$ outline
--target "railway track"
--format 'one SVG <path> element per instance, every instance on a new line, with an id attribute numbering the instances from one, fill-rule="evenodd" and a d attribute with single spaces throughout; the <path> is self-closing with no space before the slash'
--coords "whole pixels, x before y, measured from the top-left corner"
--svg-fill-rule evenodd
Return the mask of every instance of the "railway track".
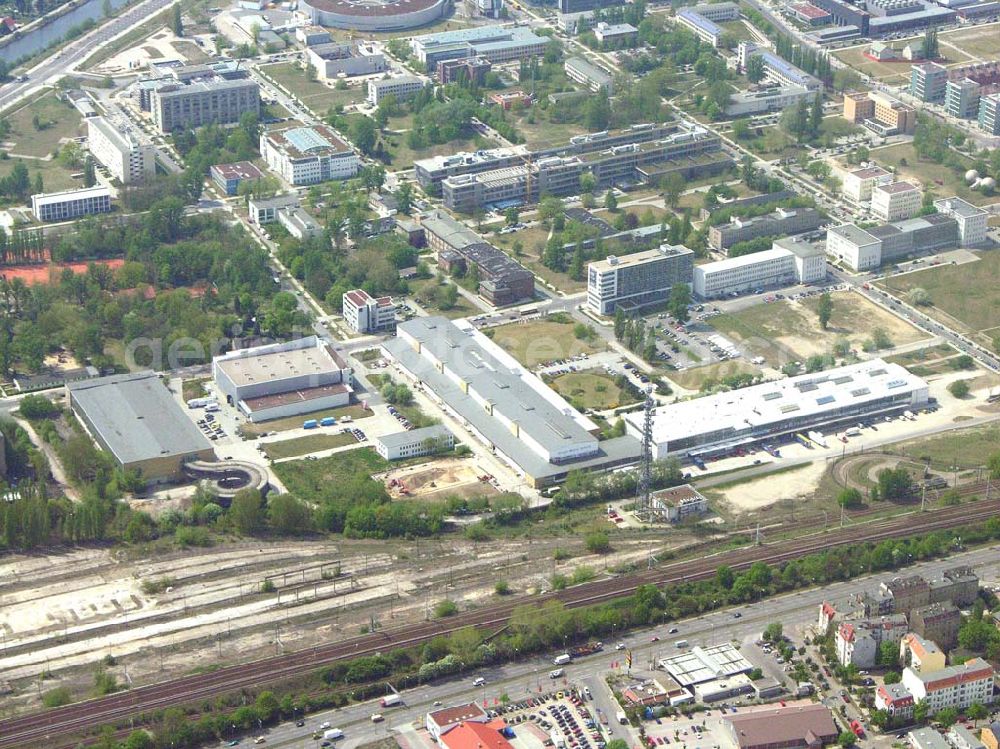
<path id="1" fill-rule="evenodd" d="M 150 685 L 40 713 L 26 715 L 0 722 L 0 749 L 58 745 L 67 738 L 80 736 L 101 725 L 119 723 L 129 717 L 185 703 L 191 703 L 247 688 L 254 688 L 297 677 L 338 661 L 392 649 L 422 644 L 431 638 L 469 626 L 499 628 L 507 623 L 514 609 L 528 601 L 517 599 L 456 616 L 446 621 L 427 622 L 238 665 L 212 672 Z M 664 584 L 699 580 L 712 576 L 720 564 L 742 569 L 756 562 L 777 564 L 846 543 L 883 540 L 981 522 L 1000 514 L 1000 499 L 939 509 L 932 514 L 914 513 L 828 531 L 770 545 L 748 547 L 697 559 L 670 563 L 652 570 L 599 581 L 529 598 L 533 606 L 556 599 L 569 608 L 588 606 L 627 596 L 643 584 Z M 965 494 L 975 494 L 986 486 L 966 486 Z"/>

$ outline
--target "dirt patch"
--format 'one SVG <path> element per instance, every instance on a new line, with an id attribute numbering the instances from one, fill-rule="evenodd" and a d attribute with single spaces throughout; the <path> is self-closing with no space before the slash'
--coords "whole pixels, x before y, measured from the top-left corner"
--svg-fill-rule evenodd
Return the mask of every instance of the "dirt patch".
<path id="1" fill-rule="evenodd" d="M 821 478 L 826 470 L 826 464 L 822 461 L 815 461 L 797 469 L 769 475 L 734 485 L 719 492 L 722 498 L 736 514 L 755 511 L 776 503 L 781 500 L 811 496 L 818 487 Z"/>
<path id="2" fill-rule="evenodd" d="M 490 494 L 497 494 L 496 489 L 487 481 L 483 481 L 479 478 L 487 474 L 471 459 L 459 459 L 417 465 L 390 471 L 380 476 L 392 498 L 430 498 L 455 495 L 466 496 Z"/>

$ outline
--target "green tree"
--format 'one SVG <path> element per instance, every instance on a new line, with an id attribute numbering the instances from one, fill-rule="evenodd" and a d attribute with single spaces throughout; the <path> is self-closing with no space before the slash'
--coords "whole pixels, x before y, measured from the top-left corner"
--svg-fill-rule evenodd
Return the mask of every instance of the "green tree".
<path id="1" fill-rule="evenodd" d="M 264 511 L 260 492 L 255 489 L 243 489 L 234 494 L 228 513 L 229 524 L 241 535 L 252 535 L 262 527 L 264 519 Z"/>
<path id="2" fill-rule="evenodd" d="M 610 102 L 606 91 L 602 89 L 595 95 L 588 98 L 584 106 L 583 121 L 584 127 L 591 132 L 596 132 L 606 130 L 609 126 L 611 122 L 612 112 Z"/>
<path id="3" fill-rule="evenodd" d="M 934 714 L 934 719 L 944 727 L 949 728 L 957 722 L 959 714 L 957 709 L 952 707 L 943 708 Z"/>
<path id="4" fill-rule="evenodd" d="M 609 552 L 611 548 L 609 536 L 606 532 L 600 531 L 589 533 L 585 536 L 585 547 L 589 552 L 599 554 L 605 554 Z"/>
<path id="5" fill-rule="evenodd" d="M 504 213 L 506 226 L 511 226 L 518 223 L 520 218 L 520 213 L 517 206 L 510 206 Z"/>
<path id="6" fill-rule="evenodd" d="M 684 189 L 686 184 L 682 176 L 678 172 L 673 172 L 661 179 L 660 188 L 667 206 L 675 209 L 679 202 L 680 196 Z"/>
<path id="7" fill-rule="evenodd" d="M 93 187 L 96 183 L 96 172 L 93 159 L 92 157 L 88 155 L 84 163 L 83 183 L 85 187 Z"/>
<path id="8" fill-rule="evenodd" d="M 371 156 L 374 152 L 377 138 L 377 132 L 375 124 L 369 117 L 359 117 L 352 121 L 349 129 L 350 139 L 363 154 Z"/>
<path id="9" fill-rule="evenodd" d="M 936 27 L 929 27 L 925 33 L 923 44 L 923 55 L 925 60 L 936 60 L 940 55 L 938 37 L 938 32 Z"/>
<path id="10" fill-rule="evenodd" d="M 255 702 L 255 707 L 258 717 L 265 723 L 269 723 L 276 719 L 279 715 L 280 707 L 278 700 L 272 691 L 263 691 L 258 696 Z"/>
<path id="11" fill-rule="evenodd" d="M 781 622 L 773 622 L 768 624 L 763 633 L 763 639 L 773 643 L 783 641 L 783 626 Z"/>
<path id="12" fill-rule="evenodd" d="M 608 211 L 613 213 L 617 211 L 618 207 L 618 202 L 614 192 L 613 188 L 609 188 L 605 197 L 605 207 Z"/>
<path id="13" fill-rule="evenodd" d="M 399 187 L 396 194 L 398 211 L 402 214 L 408 215 L 412 212 L 413 194 L 413 190 L 412 185 L 408 182 L 403 182 Z"/>
<path id="14" fill-rule="evenodd" d="M 852 509 L 860 507 L 863 503 L 863 496 L 858 489 L 852 487 L 846 488 L 839 492 L 837 499 L 838 506 L 848 509 Z"/>
<path id="15" fill-rule="evenodd" d="M 977 722 L 984 719 L 988 716 L 989 712 L 985 706 L 977 702 L 969 706 L 969 707 L 966 711 L 966 716 L 971 720 Z"/>
<path id="16" fill-rule="evenodd" d="M 271 528 L 280 534 L 299 534 L 308 532 L 312 527 L 312 516 L 308 506 L 289 493 L 282 493 L 268 498 L 267 508 L 268 522 Z"/>
<path id="17" fill-rule="evenodd" d="M 847 749 L 855 745 L 857 738 L 853 732 L 849 731 L 844 731 L 839 736 L 837 742 L 840 747 Z"/>
<path id="18" fill-rule="evenodd" d="M 19 412 L 25 419 L 34 420 L 48 418 L 57 415 L 61 410 L 47 398 L 41 395 L 30 394 L 23 397 L 19 404 Z"/>
<path id="19" fill-rule="evenodd" d="M 901 673 L 894 671 L 889 671 L 885 673 L 883 679 L 885 684 L 893 684 L 901 682 Z"/>
<path id="20" fill-rule="evenodd" d="M 735 580 L 735 574 L 731 567 L 723 565 L 717 568 L 715 576 L 716 583 L 723 589 L 727 590 L 731 589 Z"/>
<path id="21" fill-rule="evenodd" d="M 152 749 L 155 745 L 152 737 L 146 730 L 138 729 L 130 733 L 122 745 L 122 749 Z"/>
<path id="22" fill-rule="evenodd" d="M 446 599 L 437 603 L 434 608 L 434 614 L 436 618 L 444 618 L 458 614 L 458 605 L 453 601 Z"/>
<path id="23" fill-rule="evenodd" d="M 765 71 L 764 58 L 760 55 L 754 55 L 747 61 L 746 70 L 747 79 L 752 83 L 756 84 L 763 80 L 765 76 Z"/>
<path id="24" fill-rule="evenodd" d="M 913 716 L 914 723 L 921 724 L 926 723 L 927 719 L 929 716 L 929 704 L 924 700 L 919 702 L 914 705 Z"/>
<path id="25" fill-rule="evenodd" d="M 46 691 L 42 696 L 42 703 L 45 708 L 54 708 L 66 705 L 72 703 L 72 695 L 68 687 L 62 686 Z"/>
<path id="26" fill-rule="evenodd" d="M 988 459 L 987 464 L 991 479 L 1000 479 L 1000 452 L 991 454 Z"/>
<path id="27" fill-rule="evenodd" d="M 823 330 L 827 329 L 833 313 L 833 302 L 829 293 L 823 293 L 818 299 L 817 313 L 820 325 Z"/>
<path id="28" fill-rule="evenodd" d="M 667 308 L 671 315 L 681 322 L 687 322 L 689 317 L 688 308 L 691 302 L 691 294 L 690 287 L 685 283 L 681 282 L 673 285 L 668 299 Z"/>
<path id="29" fill-rule="evenodd" d="M 967 397 L 970 391 L 970 387 L 967 380 L 955 380 L 947 386 L 948 391 L 953 397 L 961 399 Z"/>
<path id="30" fill-rule="evenodd" d="M 579 179 L 581 192 L 586 193 L 593 193 L 597 185 L 597 179 L 591 171 L 587 171 L 582 173 Z"/>
<path id="31" fill-rule="evenodd" d="M 870 715 L 870 723 L 877 728 L 882 729 L 886 728 L 889 724 L 891 720 L 891 717 L 887 711 L 883 710 L 874 710 Z"/>
<path id="32" fill-rule="evenodd" d="M 880 643 L 877 657 L 877 661 L 880 666 L 890 668 L 898 665 L 899 661 L 899 650 L 894 641 L 888 640 Z"/>
<path id="33" fill-rule="evenodd" d="M 175 3 L 172 7 L 171 12 L 171 29 L 174 34 L 179 37 L 183 36 L 184 32 L 181 8 L 179 3 Z"/>

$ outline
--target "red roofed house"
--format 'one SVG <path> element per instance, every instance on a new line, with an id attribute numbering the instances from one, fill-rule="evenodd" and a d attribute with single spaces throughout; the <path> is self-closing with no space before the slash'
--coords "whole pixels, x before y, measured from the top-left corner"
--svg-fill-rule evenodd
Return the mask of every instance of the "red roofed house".
<path id="1" fill-rule="evenodd" d="M 13 17 L 8 16 L 0 20 L 0 36 L 11 34 L 17 29 L 17 23 Z"/>
<path id="2" fill-rule="evenodd" d="M 897 718 L 912 718 L 915 701 L 913 696 L 907 688 L 900 683 L 881 685 L 876 691 L 874 704 L 877 709 L 884 710 L 891 716 Z"/>
<path id="3" fill-rule="evenodd" d="M 944 708 L 952 707 L 960 710 L 978 702 L 983 705 L 990 704 L 992 699 L 994 672 L 992 666 L 981 658 L 973 658 L 960 665 L 952 666 L 927 674 L 921 674 L 908 667 L 903 670 L 902 683 L 914 696 L 916 703 L 928 702 L 931 714 L 935 713 Z"/>
<path id="4" fill-rule="evenodd" d="M 907 631 L 908 625 L 906 617 L 900 613 L 873 619 L 859 620 L 841 623 L 836 634 L 836 649 L 839 662 L 845 666 L 852 664 L 860 668 L 874 667 L 880 643 L 888 641 L 898 644 Z"/>
<path id="5" fill-rule="evenodd" d="M 499 731 L 506 726 L 505 720 L 499 719 L 489 723 L 469 722 L 460 723 L 443 734 L 438 741 L 440 745 L 446 749 L 514 749 Z"/>
<path id="6" fill-rule="evenodd" d="M 824 601 L 820 606 L 818 624 L 819 630 L 824 633 L 828 631 L 830 624 L 837 618 L 837 612 L 832 603 Z"/>
<path id="7" fill-rule="evenodd" d="M 443 734 L 462 723 L 487 723 L 489 719 L 485 711 L 479 704 L 475 702 L 441 709 L 427 714 L 425 721 L 425 726 L 432 737 L 440 743 L 440 739 Z"/>

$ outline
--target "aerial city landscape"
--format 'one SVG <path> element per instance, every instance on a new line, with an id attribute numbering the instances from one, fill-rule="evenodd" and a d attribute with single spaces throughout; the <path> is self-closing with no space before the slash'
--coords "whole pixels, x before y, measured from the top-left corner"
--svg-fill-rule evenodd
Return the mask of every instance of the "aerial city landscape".
<path id="1" fill-rule="evenodd" d="M 289 749 L 1000 749 L 1000 0 L 213 0 L 0 0 L 0 749 L 170 749 L 259 745 Z"/>

